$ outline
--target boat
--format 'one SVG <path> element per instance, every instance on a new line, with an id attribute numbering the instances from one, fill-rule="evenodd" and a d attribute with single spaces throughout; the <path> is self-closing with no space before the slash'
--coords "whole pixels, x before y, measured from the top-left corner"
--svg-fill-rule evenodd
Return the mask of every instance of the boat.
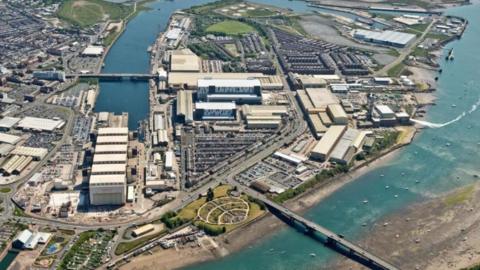
<path id="1" fill-rule="evenodd" d="M 308 254 L 312 257 L 316 257 L 316 255 L 317 254 L 313 253 Z"/>
<path id="2" fill-rule="evenodd" d="M 451 146 L 451 143 L 446 142 L 448 143 L 444 144 L 448 147 Z"/>
<path id="3" fill-rule="evenodd" d="M 385 189 L 389 189 L 389 186 L 387 185 L 386 184 Z"/>
<path id="4" fill-rule="evenodd" d="M 393 196 L 396 198 L 398 198 L 398 195 L 396 194 Z"/>
<path id="5" fill-rule="evenodd" d="M 363 202 L 364 204 L 368 203 L 368 200 L 364 200 Z"/>
<path id="6" fill-rule="evenodd" d="M 452 104 L 452 105 L 450 106 L 454 108 L 458 106 L 456 104 Z"/>
<path id="7" fill-rule="evenodd" d="M 417 184 L 421 182 L 418 180 L 416 180 L 415 183 L 417 183 Z"/>
<path id="8" fill-rule="evenodd" d="M 447 61 L 454 60 L 453 49 L 452 47 L 449 51 L 447 57 L 446 55 L 446 59 Z"/>

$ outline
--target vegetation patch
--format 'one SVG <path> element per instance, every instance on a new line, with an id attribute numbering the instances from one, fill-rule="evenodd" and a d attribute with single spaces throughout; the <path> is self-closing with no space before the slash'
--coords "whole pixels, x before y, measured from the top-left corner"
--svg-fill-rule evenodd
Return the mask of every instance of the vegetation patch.
<path id="1" fill-rule="evenodd" d="M 251 26 L 245 23 L 239 22 L 241 21 L 230 20 L 226 20 L 212 25 L 205 30 L 209 33 L 219 33 L 227 35 L 238 35 L 248 33 L 255 31 L 255 29 Z"/>
<path id="2" fill-rule="evenodd" d="M 107 19 L 114 20 L 122 20 L 128 17 L 133 11 L 133 7 L 121 4 L 113 3 L 102 0 L 66 0 L 61 5 L 57 13 L 59 18 L 80 27 L 89 27 Z"/>
<path id="3" fill-rule="evenodd" d="M 0 193 L 7 193 L 11 192 L 11 188 L 7 187 L 2 187 L 4 188 L 0 188 Z"/>
<path id="4" fill-rule="evenodd" d="M 153 239 L 161 236 L 166 234 L 166 230 L 164 230 L 157 233 L 150 235 L 145 236 L 131 241 L 119 243 L 116 249 L 115 250 L 115 254 L 117 255 L 121 255 L 143 245 L 149 241 Z"/>
<path id="5" fill-rule="evenodd" d="M 469 200 L 473 195 L 475 189 L 473 185 L 472 185 L 465 187 L 445 197 L 444 202 L 447 206 L 452 206 L 460 204 L 465 202 Z"/>

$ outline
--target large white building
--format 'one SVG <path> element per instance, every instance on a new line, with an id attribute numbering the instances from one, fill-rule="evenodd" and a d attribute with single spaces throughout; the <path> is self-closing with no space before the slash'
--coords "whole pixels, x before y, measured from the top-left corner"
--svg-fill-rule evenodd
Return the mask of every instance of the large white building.
<path id="1" fill-rule="evenodd" d="M 90 205 L 121 205 L 125 203 L 126 199 L 126 178 L 127 160 L 128 138 L 128 128 L 99 128 L 98 133 L 89 184 Z"/>
<path id="2" fill-rule="evenodd" d="M 415 40 L 416 36 L 414 34 L 392 31 L 389 30 L 385 31 L 374 31 L 359 29 L 353 31 L 353 36 L 354 38 L 374 43 L 390 46 L 399 47 L 405 47 Z"/>
<path id="3" fill-rule="evenodd" d="M 34 71 L 33 73 L 33 77 L 37 79 L 44 80 L 53 80 L 64 81 L 66 80 L 66 76 L 64 71 L 50 70 L 52 71 Z"/>
<path id="4" fill-rule="evenodd" d="M 257 79 L 200 79 L 198 82 L 198 88 L 197 95 L 199 100 L 210 102 L 235 102 L 239 104 L 260 104 L 262 100 L 261 91 L 261 82 Z"/>
<path id="5" fill-rule="evenodd" d="M 236 106 L 234 102 L 196 102 L 195 105 L 195 112 L 204 120 L 234 120 L 235 116 Z"/>

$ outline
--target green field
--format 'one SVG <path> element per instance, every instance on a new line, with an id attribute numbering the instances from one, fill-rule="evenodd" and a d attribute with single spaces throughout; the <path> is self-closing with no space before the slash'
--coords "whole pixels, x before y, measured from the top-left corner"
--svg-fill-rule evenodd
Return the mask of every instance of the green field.
<path id="1" fill-rule="evenodd" d="M 0 188 L 0 193 L 9 193 L 11 190 L 11 188 L 7 187 L 3 187 L 5 188 Z"/>
<path id="2" fill-rule="evenodd" d="M 123 20 L 133 11 L 133 7 L 121 4 L 116 4 L 101 0 L 68 0 L 63 2 L 58 11 L 57 14 L 59 18 L 75 25 L 82 27 L 88 27 L 107 19 L 112 20 Z"/>
<path id="3" fill-rule="evenodd" d="M 222 33 L 228 35 L 238 35 L 255 31 L 255 29 L 249 25 L 238 21 L 230 20 L 226 20 L 212 25 L 207 28 L 206 31 L 212 33 Z"/>

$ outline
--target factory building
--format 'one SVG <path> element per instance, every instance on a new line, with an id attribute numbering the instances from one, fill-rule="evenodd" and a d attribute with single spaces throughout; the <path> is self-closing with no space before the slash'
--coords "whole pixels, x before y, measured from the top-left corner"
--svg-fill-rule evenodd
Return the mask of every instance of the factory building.
<path id="1" fill-rule="evenodd" d="M 97 57 L 102 55 L 104 51 L 104 48 L 101 46 L 87 46 L 83 51 L 81 55 L 85 57 Z"/>
<path id="2" fill-rule="evenodd" d="M 288 113 L 286 106 L 257 105 L 242 105 L 242 114 L 247 124 L 247 128 L 258 129 L 274 129 L 279 127 L 282 121 L 282 117 Z"/>
<path id="3" fill-rule="evenodd" d="M 346 126 L 342 126 L 334 125 L 329 128 L 321 139 L 316 145 L 310 154 L 310 158 L 313 159 L 323 161 L 327 160 L 331 152 L 346 130 L 347 128 Z"/>
<path id="4" fill-rule="evenodd" d="M 4 133 L 0 133 L 0 143 L 4 143 L 12 145 L 14 145 L 20 141 L 20 137 L 17 136 Z"/>
<path id="5" fill-rule="evenodd" d="M 416 35 L 412 34 L 406 33 L 387 30 L 388 31 L 374 31 L 359 29 L 353 31 L 353 37 L 357 39 L 365 41 L 389 46 L 398 47 L 402 48 L 405 47 L 415 40 Z"/>
<path id="6" fill-rule="evenodd" d="M 51 80 L 62 81 L 62 82 L 66 80 L 66 76 L 64 71 L 50 70 L 52 71 L 35 71 L 33 72 L 33 76 L 35 79 L 44 80 Z"/>
<path id="7" fill-rule="evenodd" d="M 260 81 L 261 89 L 264 90 L 283 90 L 283 82 L 280 76 L 274 75 L 267 75 L 260 73 L 209 73 L 187 72 L 170 72 L 168 76 L 168 84 L 170 88 L 177 89 L 181 89 L 196 90 L 198 87 L 198 81 L 202 79 L 219 80 L 238 80 L 257 79 Z"/>
<path id="8" fill-rule="evenodd" d="M 236 116 L 236 106 L 234 102 L 196 102 L 195 105 L 195 114 L 203 120 L 235 120 Z"/>
<path id="9" fill-rule="evenodd" d="M 397 124 L 397 120 L 395 112 L 388 106 L 386 105 L 375 105 L 373 110 L 372 111 L 372 122 L 373 122 L 375 126 L 393 126 Z"/>
<path id="10" fill-rule="evenodd" d="M 48 153 L 48 149 L 44 148 L 39 148 L 22 146 L 18 146 L 10 153 L 13 155 L 25 156 L 29 156 L 33 158 L 33 160 L 37 161 L 41 160 L 46 157 Z"/>
<path id="11" fill-rule="evenodd" d="M 177 117 L 179 121 L 185 123 L 189 123 L 193 122 L 193 105 L 192 92 L 188 90 L 183 90 L 185 91 L 180 91 L 177 93 L 176 112 Z"/>
<path id="12" fill-rule="evenodd" d="M 365 135 L 356 129 L 348 128 L 338 142 L 332 151 L 330 155 L 330 161 L 336 162 L 340 164 L 348 164 L 353 158 L 357 151 L 357 147 L 354 147 L 354 142 L 360 137 Z M 360 144 L 364 144 L 361 141 Z"/>
<path id="13" fill-rule="evenodd" d="M 12 129 L 21 119 L 20 118 L 10 117 L 5 117 L 1 119 L 0 120 L 0 131 L 8 131 Z"/>
<path id="14" fill-rule="evenodd" d="M 235 102 L 238 104 L 261 104 L 262 98 L 260 81 L 257 79 L 230 80 L 220 79 L 200 79 L 198 82 L 198 86 L 197 95 L 199 100 L 210 102 Z"/>
<path id="15" fill-rule="evenodd" d="M 99 128 L 98 133 L 91 171 L 89 185 L 90 205 L 121 205 L 125 203 L 126 199 L 126 181 L 127 161 L 128 139 L 128 128 Z"/>
<path id="16" fill-rule="evenodd" d="M 200 64 L 201 60 L 199 57 L 189 50 L 176 50 L 171 52 L 170 57 L 170 72 L 200 72 L 201 68 Z"/>
<path id="17" fill-rule="evenodd" d="M 328 115 L 334 124 L 339 125 L 344 125 L 348 124 L 348 117 L 342 106 L 339 104 L 332 104 L 327 106 L 327 111 Z"/>
<path id="18" fill-rule="evenodd" d="M 61 129 L 64 125 L 66 123 L 62 120 L 56 120 L 44 118 L 32 117 L 25 117 L 17 123 L 17 128 L 25 130 L 40 131 L 45 131 L 52 132 L 57 129 Z"/>

